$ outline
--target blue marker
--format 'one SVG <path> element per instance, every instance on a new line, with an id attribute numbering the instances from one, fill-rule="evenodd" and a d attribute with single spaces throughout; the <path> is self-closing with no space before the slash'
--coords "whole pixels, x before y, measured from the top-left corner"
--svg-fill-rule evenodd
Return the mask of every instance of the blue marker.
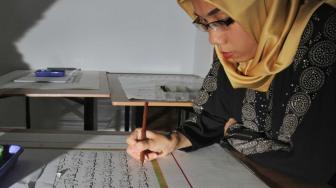
<path id="1" fill-rule="evenodd" d="M 65 75 L 65 71 L 63 70 L 49 70 L 42 69 L 35 71 L 35 77 L 64 77 Z"/>

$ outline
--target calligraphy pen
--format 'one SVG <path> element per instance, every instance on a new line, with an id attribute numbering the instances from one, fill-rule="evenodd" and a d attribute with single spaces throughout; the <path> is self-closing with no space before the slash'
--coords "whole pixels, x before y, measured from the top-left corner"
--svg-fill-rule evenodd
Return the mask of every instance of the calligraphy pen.
<path id="1" fill-rule="evenodd" d="M 140 140 L 143 141 L 143 140 L 147 139 L 146 136 L 147 124 L 148 108 L 148 103 L 147 100 L 144 104 L 143 118 L 142 121 L 141 136 Z M 142 167 L 144 163 L 144 159 L 145 157 L 146 151 L 142 151 L 140 154 L 140 159 Z"/>

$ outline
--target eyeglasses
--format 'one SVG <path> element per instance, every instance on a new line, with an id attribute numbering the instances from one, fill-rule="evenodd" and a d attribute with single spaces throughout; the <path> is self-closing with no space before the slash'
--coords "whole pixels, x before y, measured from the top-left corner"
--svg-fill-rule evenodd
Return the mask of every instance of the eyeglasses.
<path id="1" fill-rule="evenodd" d="M 229 17 L 229 18 L 219 20 L 209 23 L 202 23 L 200 17 L 198 17 L 193 21 L 193 25 L 195 25 L 195 27 L 204 32 L 208 32 L 210 30 L 218 31 L 221 30 L 227 30 L 229 26 L 233 23 L 234 23 L 234 21 L 233 19 Z"/>

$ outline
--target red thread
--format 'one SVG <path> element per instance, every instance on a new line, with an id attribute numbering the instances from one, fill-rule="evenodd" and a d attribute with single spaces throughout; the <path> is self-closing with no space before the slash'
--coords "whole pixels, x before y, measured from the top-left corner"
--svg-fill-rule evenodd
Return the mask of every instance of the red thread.
<path id="1" fill-rule="evenodd" d="M 182 169 L 178 162 L 172 152 L 171 154 L 175 161 L 177 165 L 181 171 L 186 180 L 190 187 L 191 188 L 193 187 L 190 182 L 186 175 Z"/>

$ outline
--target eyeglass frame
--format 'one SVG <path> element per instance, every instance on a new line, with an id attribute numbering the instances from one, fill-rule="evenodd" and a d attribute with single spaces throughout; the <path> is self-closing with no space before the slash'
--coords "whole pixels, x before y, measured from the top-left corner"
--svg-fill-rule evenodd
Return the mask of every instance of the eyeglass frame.
<path id="1" fill-rule="evenodd" d="M 207 32 L 211 29 L 216 31 L 216 28 L 223 26 L 225 26 L 225 30 L 232 24 L 235 22 L 231 17 L 225 18 L 226 19 L 221 19 L 216 21 L 205 24 L 200 22 L 200 17 L 197 17 L 192 23 L 195 27 L 204 32 Z"/>

